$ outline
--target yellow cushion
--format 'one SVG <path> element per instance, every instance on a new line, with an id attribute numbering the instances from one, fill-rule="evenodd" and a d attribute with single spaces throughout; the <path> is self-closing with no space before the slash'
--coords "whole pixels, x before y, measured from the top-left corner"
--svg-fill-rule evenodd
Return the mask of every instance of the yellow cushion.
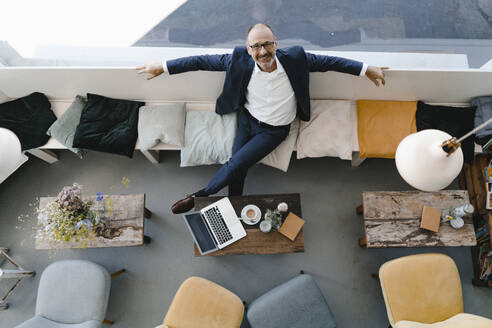
<path id="1" fill-rule="evenodd" d="M 212 282 L 202 278 L 196 277 L 191 277 L 184 281 L 177 292 L 165 317 L 163 324 L 169 326 L 169 328 L 230 328 L 240 327 L 244 312 L 244 307 L 242 301 L 236 295 L 224 288 Z"/>
<path id="2" fill-rule="evenodd" d="M 361 158 L 371 157 L 382 158 L 394 158 L 397 147 L 403 138 L 412 133 L 417 132 L 415 116 L 417 108 L 417 102 L 413 101 L 382 101 L 360 100 L 357 103 L 358 133 L 358 137 L 360 153 Z"/>
<path id="3" fill-rule="evenodd" d="M 399 321 L 393 328 L 492 328 L 492 320 L 478 316 L 469 314 L 462 313 L 456 315 L 449 319 L 442 322 L 431 324 L 424 324 L 416 322 L 408 321 Z"/>
<path id="4" fill-rule="evenodd" d="M 430 253 L 408 256 L 396 259 L 383 264 L 379 271 L 380 281 L 390 323 L 393 325 L 397 322 L 404 320 L 426 323 L 433 323 L 443 321 L 463 311 L 463 306 L 461 284 L 457 268 L 453 260 L 447 255 Z"/>

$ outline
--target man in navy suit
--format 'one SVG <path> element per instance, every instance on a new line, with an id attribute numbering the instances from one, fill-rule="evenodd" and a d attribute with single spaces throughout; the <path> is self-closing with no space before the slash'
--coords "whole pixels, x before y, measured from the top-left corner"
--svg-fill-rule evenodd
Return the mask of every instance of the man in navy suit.
<path id="1" fill-rule="evenodd" d="M 385 85 L 383 68 L 368 66 L 360 62 L 338 57 L 316 55 L 305 52 L 302 47 L 296 46 L 278 50 L 276 36 L 267 24 L 256 24 L 248 30 L 246 47 L 236 47 L 232 54 L 194 56 L 181 58 L 161 63 L 155 63 L 137 67 L 138 73 L 149 73 L 148 80 L 166 72 L 173 74 L 197 70 L 218 71 L 227 71 L 223 90 L 216 103 L 216 113 L 221 115 L 238 111 L 238 129 L 233 145 L 232 156 L 219 170 L 206 187 L 175 203 L 171 208 L 174 214 L 190 211 L 194 206 L 194 197 L 207 196 L 216 193 L 228 184 L 230 196 L 242 194 L 247 170 L 271 152 L 288 136 L 291 122 L 298 116 L 303 121 L 310 120 L 309 72 L 323 72 L 331 70 L 355 75 L 366 76 L 379 87 L 379 81 Z"/>

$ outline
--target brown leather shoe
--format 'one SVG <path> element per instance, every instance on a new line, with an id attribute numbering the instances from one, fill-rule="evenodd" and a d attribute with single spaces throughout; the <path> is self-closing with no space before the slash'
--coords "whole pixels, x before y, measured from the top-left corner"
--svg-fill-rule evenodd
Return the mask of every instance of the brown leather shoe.
<path id="1" fill-rule="evenodd" d="M 176 203 L 172 205 L 171 209 L 174 214 L 178 214 L 187 212 L 191 210 L 194 206 L 194 194 L 190 194 L 192 195 L 189 195 L 185 198 L 178 201 Z"/>

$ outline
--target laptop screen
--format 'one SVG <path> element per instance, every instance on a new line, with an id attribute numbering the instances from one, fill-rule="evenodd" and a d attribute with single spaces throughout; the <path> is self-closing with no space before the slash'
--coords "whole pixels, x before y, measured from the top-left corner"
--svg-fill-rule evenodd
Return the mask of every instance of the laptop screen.
<path id="1" fill-rule="evenodd" d="M 206 225 L 199 212 L 195 212 L 197 213 L 185 214 L 184 217 L 188 224 L 195 238 L 196 242 L 203 253 L 208 251 L 218 249 Z"/>

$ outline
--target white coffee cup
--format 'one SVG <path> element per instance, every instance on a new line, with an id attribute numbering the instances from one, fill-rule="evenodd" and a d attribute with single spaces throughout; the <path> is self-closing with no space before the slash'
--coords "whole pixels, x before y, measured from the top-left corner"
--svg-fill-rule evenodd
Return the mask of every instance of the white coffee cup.
<path id="1" fill-rule="evenodd" d="M 258 223 L 260 221 L 261 217 L 261 212 L 259 208 L 255 205 L 251 204 L 244 206 L 241 212 L 241 218 L 243 222 L 249 225 L 254 225 Z"/>

